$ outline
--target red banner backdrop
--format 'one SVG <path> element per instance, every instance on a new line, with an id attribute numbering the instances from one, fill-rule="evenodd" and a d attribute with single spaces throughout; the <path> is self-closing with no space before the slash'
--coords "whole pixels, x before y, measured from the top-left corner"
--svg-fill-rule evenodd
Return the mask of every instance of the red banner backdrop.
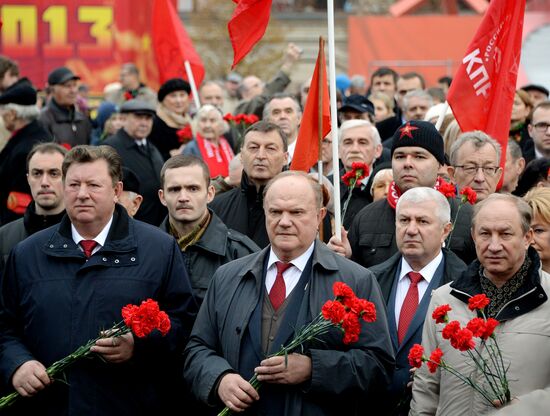
<path id="1" fill-rule="evenodd" d="M 142 80 L 153 88 L 158 88 L 158 73 L 151 41 L 151 17 L 153 0 L 59 0 L 41 1 L 5 0 L 0 6 L 0 19 L 4 24 L 0 32 L 0 53 L 18 62 L 22 75 L 29 77 L 37 87 L 43 88 L 48 74 L 53 68 L 64 65 L 72 69 L 95 92 L 101 92 L 105 84 L 118 81 L 120 66 L 126 62 L 134 62 L 140 70 Z"/>

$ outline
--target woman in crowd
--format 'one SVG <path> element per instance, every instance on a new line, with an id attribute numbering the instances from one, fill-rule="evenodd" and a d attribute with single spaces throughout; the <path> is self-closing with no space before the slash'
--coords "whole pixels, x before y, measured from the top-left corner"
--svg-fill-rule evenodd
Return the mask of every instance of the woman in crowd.
<path id="1" fill-rule="evenodd" d="M 514 100 L 512 108 L 509 138 L 515 140 L 520 146 L 524 155 L 528 150 L 534 146 L 533 141 L 529 135 L 527 127 L 529 123 L 529 115 L 533 107 L 528 93 L 522 90 L 517 90 L 515 94 Z"/>
<path id="2" fill-rule="evenodd" d="M 224 128 L 223 117 L 219 109 L 212 105 L 207 104 L 201 107 L 197 113 L 193 121 L 193 125 L 194 139 L 185 146 L 183 153 L 197 156 L 202 158 L 209 167 L 212 179 L 219 175 L 226 177 L 229 175 L 229 163 L 234 157 L 233 151 L 227 140 L 222 136 Z"/>
<path id="3" fill-rule="evenodd" d="M 368 98 L 373 104 L 375 108 L 375 121 L 379 122 L 395 115 L 394 110 L 394 100 L 387 95 L 381 92 L 377 92 L 370 95 Z"/>
<path id="4" fill-rule="evenodd" d="M 550 188 L 540 187 L 531 189 L 523 198 L 529 204 L 533 212 L 531 227 L 533 231 L 533 240 L 532 245 L 538 253 L 541 260 L 542 269 L 546 272 L 550 272 Z"/>
<path id="5" fill-rule="evenodd" d="M 189 95 L 191 91 L 190 86 L 185 80 L 178 78 L 173 78 L 162 84 L 158 92 L 157 97 L 159 102 L 153 124 L 152 131 L 147 139 L 157 147 L 165 161 L 173 155 L 181 153 L 183 147 L 192 137 L 190 126 L 191 120 L 189 114 L 190 99 Z"/>

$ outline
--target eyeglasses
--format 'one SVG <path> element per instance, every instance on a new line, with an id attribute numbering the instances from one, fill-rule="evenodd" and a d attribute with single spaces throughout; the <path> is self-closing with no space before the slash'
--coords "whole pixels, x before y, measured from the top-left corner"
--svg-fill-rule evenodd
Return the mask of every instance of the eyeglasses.
<path id="1" fill-rule="evenodd" d="M 485 167 L 478 166 L 472 165 L 456 165 L 455 168 L 459 168 L 463 170 L 467 175 L 471 176 L 475 175 L 478 171 L 480 169 L 482 170 L 484 175 L 490 177 L 494 177 L 497 173 L 500 168 L 500 167 L 489 166 Z"/>
<path id="2" fill-rule="evenodd" d="M 539 132 L 543 133 L 547 131 L 548 127 L 550 127 L 550 124 L 545 122 L 538 122 L 540 123 L 533 124 L 533 127 Z"/>

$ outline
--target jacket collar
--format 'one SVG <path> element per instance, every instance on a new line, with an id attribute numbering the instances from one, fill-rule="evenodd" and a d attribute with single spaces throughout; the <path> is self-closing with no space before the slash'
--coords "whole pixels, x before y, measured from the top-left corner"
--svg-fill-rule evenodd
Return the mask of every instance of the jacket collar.
<path id="1" fill-rule="evenodd" d="M 65 108 L 60 106 L 56 102 L 52 96 L 48 107 L 53 115 L 55 120 L 58 122 L 67 122 L 80 121 L 84 119 L 84 117 L 81 113 L 77 111 L 75 105 L 70 109 Z"/>
<path id="2" fill-rule="evenodd" d="M 211 216 L 210 222 L 199 240 L 194 244 L 192 246 L 200 247 L 206 251 L 221 256 L 225 256 L 227 248 L 227 227 L 221 220 L 212 210 L 208 208 Z M 159 227 L 170 235 L 170 228 L 169 215 L 163 221 Z"/>
<path id="3" fill-rule="evenodd" d="M 115 204 L 115 209 L 113 215 L 113 221 L 106 241 L 101 250 L 105 252 L 129 252 L 135 250 L 137 247 L 133 226 L 131 226 L 130 220 L 125 208 L 118 204 Z M 71 222 L 68 215 L 64 215 L 56 230 L 51 236 L 45 247 L 46 253 L 53 256 L 60 256 L 64 257 L 68 256 L 79 257 L 83 255 L 73 240 L 71 232 Z"/>
<path id="4" fill-rule="evenodd" d="M 534 309 L 547 301 L 548 297 L 541 285 L 540 276 L 540 260 L 538 255 L 534 248 L 529 247 L 527 254 L 532 262 L 531 266 L 523 286 L 518 289 L 513 299 L 504 306 L 498 313 L 496 317 L 499 321 L 509 320 L 522 315 Z M 479 260 L 474 260 L 460 277 L 451 283 L 451 295 L 467 304 L 471 296 L 482 293 L 481 285 L 478 273 L 480 265 Z"/>
<path id="5" fill-rule="evenodd" d="M 271 245 L 269 245 L 262 250 L 246 257 L 246 261 L 242 266 L 237 276 L 239 279 L 254 278 L 259 283 L 261 282 L 263 270 L 264 261 L 269 254 Z M 320 240 L 316 239 L 312 257 L 312 270 L 314 271 L 318 268 L 333 271 L 337 271 L 339 268 L 337 263 L 334 257 L 334 253 L 323 243 Z"/>
<path id="6" fill-rule="evenodd" d="M 27 208 L 24 215 L 24 226 L 29 235 L 31 235 L 39 231 L 59 223 L 65 215 L 65 210 L 58 214 L 50 215 L 40 215 L 36 213 L 35 201 L 32 201 L 30 205 Z"/>
<path id="7" fill-rule="evenodd" d="M 263 193 L 266 186 L 261 186 L 259 190 L 257 190 L 256 186 L 250 179 L 243 170 L 242 175 L 240 188 L 242 193 L 246 195 L 248 199 L 254 199 L 259 201 L 259 202 L 263 201 Z"/>

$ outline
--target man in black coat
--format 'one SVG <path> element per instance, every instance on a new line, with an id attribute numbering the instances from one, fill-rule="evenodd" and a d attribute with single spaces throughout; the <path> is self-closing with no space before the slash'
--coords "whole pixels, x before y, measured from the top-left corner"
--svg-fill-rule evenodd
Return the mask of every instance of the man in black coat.
<path id="1" fill-rule="evenodd" d="M 196 309 L 189 280 L 176 242 L 157 228 L 130 218 L 124 208 L 116 202 L 122 191 L 122 159 L 110 146 L 77 146 L 68 153 L 63 163 L 64 198 L 67 214 L 59 224 L 34 234 L 16 246 L 11 253 L 3 276 L 0 306 L 0 388 L 10 387 L 23 396 L 11 409 L 16 415 L 86 415 L 105 416 L 170 414 L 182 396 L 174 387 L 181 378 L 181 369 L 177 365 L 191 328 Z M 144 338 L 139 338 L 131 332 L 122 335 L 106 334 L 91 347 L 91 355 L 75 363 L 64 372 L 65 383 L 51 380 L 45 368 L 70 354 L 122 318 L 122 308 L 129 304 L 137 305 L 149 298 L 154 299 L 170 319 L 171 327 L 164 337 L 157 330 Z"/>
<path id="2" fill-rule="evenodd" d="M 39 143 L 33 147 L 27 158 L 27 179 L 33 200 L 28 206 L 23 217 L 9 223 L 0 228 L 0 276 L 11 250 L 16 244 L 33 234 L 60 222 L 65 212 L 63 198 L 62 163 L 67 150 L 63 147 L 55 143 Z"/>
<path id="3" fill-rule="evenodd" d="M 270 244 L 265 224 L 265 215 L 263 207 L 263 191 L 266 184 L 286 167 L 288 156 L 288 147 L 286 135 L 276 124 L 264 121 L 260 121 L 251 126 L 245 133 L 243 145 L 240 155 L 243 166 L 241 186 L 217 196 L 210 205 L 211 208 L 229 228 L 236 230 L 246 235 L 262 248 Z"/>
<path id="4" fill-rule="evenodd" d="M 201 304 L 211 280 L 212 276 L 221 265 L 260 250 L 259 247 L 248 237 L 234 230 L 229 229 L 216 214 L 207 208 L 207 203 L 214 198 L 215 191 L 210 182 L 210 172 L 206 163 L 200 158 L 190 155 L 176 155 L 166 161 L 161 171 L 161 188 L 158 193 L 161 201 L 168 209 L 168 215 L 161 225 L 161 229 L 175 237 L 181 250 L 185 254 L 184 258 L 196 299 Z"/>
<path id="5" fill-rule="evenodd" d="M 408 362 L 408 354 L 411 347 L 422 342 L 422 329 L 432 291 L 458 277 L 466 268 L 466 266 L 453 252 L 441 248 L 451 229 L 449 204 L 443 195 L 434 189 L 425 187 L 417 187 L 408 191 L 399 199 L 396 209 L 396 241 L 399 252 L 383 263 L 370 268 L 379 282 L 385 302 L 389 328 L 396 359 L 396 367 L 388 392 L 387 408 L 384 414 L 390 416 L 401 416 L 408 415 L 411 390 L 407 385 L 411 379 L 410 366 Z"/>
<path id="6" fill-rule="evenodd" d="M 160 172 L 164 161 L 158 149 L 151 143 L 147 139 L 152 129 L 153 117 L 155 113 L 155 108 L 146 102 L 133 99 L 126 102 L 122 105 L 120 110 L 125 116 L 124 127 L 112 136 L 105 140 L 104 144 L 114 147 L 123 160 L 123 164 L 137 175 L 140 185 L 140 190 L 144 200 L 134 218 L 158 226 L 166 215 L 166 209 L 160 202 L 157 195 L 160 188 Z"/>
<path id="7" fill-rule="evenodd" d="M 329 247 L 342 255 L 350 257 L 365 267 L 371 267 L 384 261 L 397 252 L 395 233 L 395 207 L 401 195 L 410 189 L 420 186 L 432 187 L 438 189 L 442 182 L 438 175 L 438 170 L 444 162 L 443 138 L 431 123 L 422 121 L 409 121 L 397 130 L 393 137 L 392 158 L 392 166 L 394 181 L 390 186 L 387 198 L 371 203 L 356 215 L 348 234 L 343 230 L 341 239 L 334 236 L 330 239 Z M 470 233 L 472 209 L 469 204 L 461 205 L 459 198 L 450 198 L 451 216 L 454 225 L 448 247 L 467 264 L 475 258 L 475 249 Z"/>
<path id="8" fill-rule="evenodd" d="M 75 75 L 71 70 L 65 67 L 59 67 L 50 72 L 48 76 L 48 85 L 52 92 L 52 96 L 50 100 L 42 110 L 40 114 L 40 121 L 44 127 L 56 142 L 73 146 L 90 143 L 92 128 L 91 122 L 87 116 L 79 111 L 76 106 L 79 76 Z"/>
<path id="9" fill-rule="evenodd" d="M 8 88 L 0 97 L 0 112 L 6 128 L 12 135 L 0 154 L 0 224 L 2 225 L 19 218 L 25 213 L 25 209 L 31 201 L 30 189 L 26 176 L 26 159 L 33 146 L 37 143 L 51 140 L 49 135 L 38 121 L 39 111 L 36 105 L 37 99 L 36 91 L 28 83 L 21 83 Z"/>
<path id="10" fill-rule="evenodd" d="M 185 352 L 185 379 L 200 400 L 221 409 L 225 405 L 233 411 L 247 410 L 246 415 L 285 416 L 313 415 L 318 416 L 380 414 L 375 410 L 381 399 L 380 392 L 389 381 L 394 362 L 382 297 L 374 276 L 366 269 L 333 253 L 316 238 L 325 211 L 320 184 L 303 172 L 291 171 L 282 173 L 267 185 L 264 203 L 270 246 L 261 251 L 221 266 L 215 274 L 199 313 Z M 333 284 L 344 281 L 359 297 L 373 302 L 378 312 L 375 322 L 358 324 L 358 341 L 344 344 L 342 331 L 333 328 L 285 356 L 271 356 L 292 339 L 297 331 L 316 317 L 327 300 L 334 300 Z M 255 373 L 262 384 L 258 393 L 247 380 Z"/>

